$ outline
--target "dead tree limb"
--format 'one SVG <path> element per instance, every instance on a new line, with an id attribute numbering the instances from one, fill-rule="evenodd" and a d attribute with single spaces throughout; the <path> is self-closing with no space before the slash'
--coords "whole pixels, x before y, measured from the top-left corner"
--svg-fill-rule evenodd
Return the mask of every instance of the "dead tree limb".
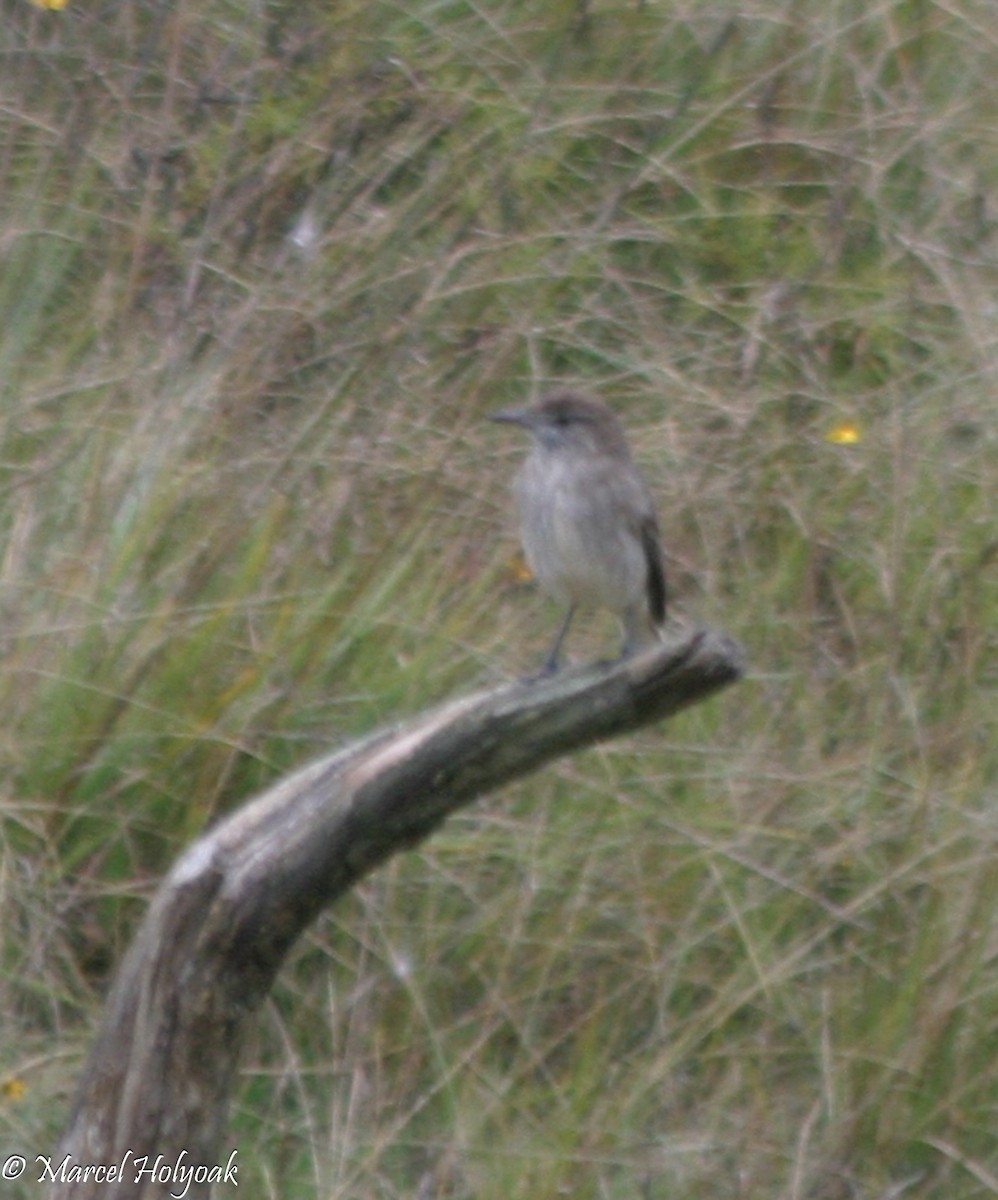
<path id="1" fill-rule="evenodd" d="M 52 1161 L 66 1179 L 73 1165 L 116 1163 L 127 1153 L 173 1164 L 181 1154 L 188 1165 L 217 1163 L 226 1127 L 227 1105 L 243 1038 L 291 945 L 317 914 L 381 861 L 428 836 L 450 814 L 480 795 L 575 749 L 647 725 L 705 698 L 741 675 L 739 649 L 723 635 L 697 630 L 626 661 L 571 671 L 541 681 L 498 686 L 447 704 L 303 767 L 209 830 L 179 858 L 155 896 L 111 990 L 100 1029 L 59 1151 Z M 53 1184 L 53 1197 L 106 1197 L 107 1182 L 92 1178 Z M 167 1195 L 171 1188 L 146 1177 L 123 1193 L 137 1197 Z M 192 1183 L 187 1196 L 207 1197 L 212 1185 Z"/>

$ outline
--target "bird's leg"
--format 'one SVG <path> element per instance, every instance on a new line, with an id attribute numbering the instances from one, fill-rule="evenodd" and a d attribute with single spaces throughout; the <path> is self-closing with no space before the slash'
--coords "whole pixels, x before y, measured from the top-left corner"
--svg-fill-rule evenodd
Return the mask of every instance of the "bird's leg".
<path id="1" fill-rule="evenodd" d="M 619 658 L 621 660 L 631 657 L 635 652 L 639 644 L 639 640 L 637 623 L 630 614 L 624 622 L 624 637 Z"/>
<path id="2" fill-rule="evenodd" d="M 554 674 L 557 670 L 561 649 L 576 610 L 576 605 L 572 604 L 569 608 L 543 666 L 539 677 L 544 677 Z"/>
<path id="3" fill-rule="evenodd" d="M 664 639 L 661 628 L 653 624 L 643 606 L 638 605 L 627 609 L 623 615 L 623 622 L 625 635 L 620 656 L 621 659 L 626 659 L 643 647 Z"/>

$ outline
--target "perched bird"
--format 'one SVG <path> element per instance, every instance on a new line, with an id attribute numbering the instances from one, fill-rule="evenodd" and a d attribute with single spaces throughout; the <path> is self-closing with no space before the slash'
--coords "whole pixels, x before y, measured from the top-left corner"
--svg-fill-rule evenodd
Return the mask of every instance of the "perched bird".
<path id="1" fill-rule="evenodd" d="M 568 609 L 545 663 L 543 674 L 555 672 L 567 630 L 579 605 L 601 606 L 616 612 L 625 626 L 624 657 L 643 642 L 658 636 L 666 614 L 666 585 L 658 527 L 651 496 L 633 460 L 621 424 L 613 412 L 599 400 L 573 391 L 559 391 L 544 396 L 536 405 L 499 411 L 490 419 L 521 425 L 534 441 L 515 483 L 526 560 L 541 588 Z"/>

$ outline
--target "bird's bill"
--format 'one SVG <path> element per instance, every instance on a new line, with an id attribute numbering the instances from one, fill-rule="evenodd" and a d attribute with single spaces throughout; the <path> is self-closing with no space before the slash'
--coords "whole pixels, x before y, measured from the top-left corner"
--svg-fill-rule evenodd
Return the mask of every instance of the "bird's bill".
<path id="1" fill-rule="evenodd" d="M 532 411 L 527 408 L 510 408 L 491 413 L 488 419 L 496 422 L 517 424 L 526 427 L 530 427 L 533 419 Z"/>

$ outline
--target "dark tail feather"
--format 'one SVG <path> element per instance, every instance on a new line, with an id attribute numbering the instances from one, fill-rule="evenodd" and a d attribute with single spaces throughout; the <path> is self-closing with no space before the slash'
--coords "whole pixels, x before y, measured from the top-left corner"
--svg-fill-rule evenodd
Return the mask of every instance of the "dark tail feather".
<path id="1" fill-rule="evenodd" d="M 661 626 L 665 620 L 667 600 L 667 590 L 665 573 L 658 532 L 653 521 L 648 521 L 641 528 L 642 543 L 647 565 L 647 594 L 649 613 L 654 626 Z"/>

